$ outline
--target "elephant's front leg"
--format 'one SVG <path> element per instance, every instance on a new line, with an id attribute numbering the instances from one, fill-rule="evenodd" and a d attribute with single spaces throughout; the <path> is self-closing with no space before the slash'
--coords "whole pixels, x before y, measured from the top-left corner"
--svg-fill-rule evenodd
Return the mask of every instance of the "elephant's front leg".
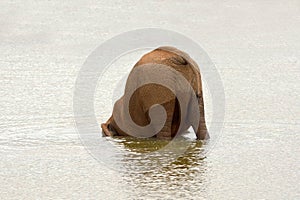
<path id="1" fill-rule="evenodd" d="M 114 135 L 112 131 L 111 131 L 109 126 L 110 126 L 111 123 L 113 118 L 112 119 L 112 115 L 106 123 L 102 123 L 101 126 L 104 136 L 110 136 L 112 137 Z"/>
<path id="2" fill-rule="evenodd" d="M 203 140 L 205 139 L 209 139 L 209 136 L 208 131 L 206 125 L 204 109 L 204 105 L 202 93 L 198 95 L 197 96 L 198 100 L 198 104 L 200 113 L 200 117 L 198 126 L 198 130 L 196 132 L 197 139 Z"/>
<path id="3" fill-rule="evenodd" d="M 172 100 L 161 105 L 165 108 L 167 114 L 167 118 L 163 128 L 161 130 L 156 136 L 158 138 L 171 138 L 172 136 L 172 124 L 175 108 L 175 107 L 176 99 Z"/>

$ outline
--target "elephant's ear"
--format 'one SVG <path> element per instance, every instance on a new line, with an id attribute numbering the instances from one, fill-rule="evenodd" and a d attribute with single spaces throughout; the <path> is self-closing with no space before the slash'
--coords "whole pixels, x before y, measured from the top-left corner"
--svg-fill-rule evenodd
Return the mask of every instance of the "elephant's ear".
<path id="1" fill-rule="evenodd" d="M 190 63 L 194 64 L 193 60 L 192 60 L 188 54 L 176 48 L 169 46 L 163 46 L 158 48 L 160 50 L 166 51 L 172 53 L 173 55 L 172 57 L 168 59 L 172 63 L 176 65 L 188 65 Z"/>
<path id="2" fill-rule="evenodd" d="M 187 65 L 188 63 L 188 61 L 186 59 L 179 55 L 175 55 L 168 59 L 169 61 L 176 65 Z"/>

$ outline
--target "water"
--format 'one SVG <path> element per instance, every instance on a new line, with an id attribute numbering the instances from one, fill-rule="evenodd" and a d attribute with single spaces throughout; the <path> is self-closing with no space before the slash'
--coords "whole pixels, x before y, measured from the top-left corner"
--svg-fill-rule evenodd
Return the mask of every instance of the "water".
<path id="1" fill-rule="evenodd" d="M 201 1 L 194 3 L 187 1 L 155 1 L 146 3 L 126 1 L 119 2 L 69 1 L 26 2 L 18 1 L 1 2 L 0 37 L 0 120 L 0 177 L 1 181 L 0 194 L 1 199 L 40 198 L 88 198 L 113 199 L 290 199 L 299 199 L 300 157 L 299 147 L 300 117 L 300 59 L 299 22 L 300 6 L 298 2 L 290 0 L 283 3 L 276 1 L 255 2 L 230 0 L 223 3 L 212 1 Z M 190 145 L 190 150 L 176 160 L 168 161 L 168 154 L 147 154 L 159 146 L 165 145 L 168 141 L 141 140 L 126 138 L 107 139 L 99 137 L 106 156 L 100 161 L 94 158 L 84 147 L 74 125 L 72 102 L 74 85 L 78 71 L 88 55 L 101 43 L 117 34 L 140 27 L 159 27 L 181 32 L 201 44 L 216 65 L 224 85 L 226 100 L 224 129 L 217 144 L 205 158 L 200 157 L 206 145 L 193 140 L 193 133 L 189 133 L 179 141 Z M 132 66 L 144 52 L 138 51 L 121 58 L 112 65 L 99 81 L 95 97 L 95 110 L 98 122 L 104 122 L 111 113 L 113 101 L 120 95 L 118 84 Z M 206 87 L 204 92 L 208 123 L 212 125 L 210 97 Z"/>

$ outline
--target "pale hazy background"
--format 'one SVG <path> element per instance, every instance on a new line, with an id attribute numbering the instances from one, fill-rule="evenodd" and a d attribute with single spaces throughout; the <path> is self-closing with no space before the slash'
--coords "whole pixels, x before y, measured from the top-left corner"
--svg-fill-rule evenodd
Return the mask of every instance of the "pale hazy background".
<path id="1" fill-rule="evenodd" d="M 296 0 L 281 1 L 277 0 L 252 1 L 240 0 L 216 1 L 107 1 L 32 1 L 0 1 L 0 170 L 0 199 L 49 198 L 147 199 L 300 199 L 299 185 L 300 173 L 299 149 L 300 141 L 300 2 Z M 95 160 L 84 148 L 74 127 L 72 101 L 74 85 L 78 71 L 87 57 L 99 44 L 116 35 L 126 31 L 154 26 L 179 32 L 193 39 L 203 47 L 217 67 L 223 82 L 226 98 L 226 113 L 223 134 L 213 151 L 204 160 L 190 159 L 195 162 L 186 167 L 142 174 L 131 172 L 123 173 L 111 169 Z M 113 92 L 120 77 L 111 77 L 106 73 L 96 92 L 96 111 L 99 121 L 105 121 L 111 113 Z M 122 58 L 114 64 L 123 66 L 125 71 L 130 69 L 143 52 L 137 53 Z M 130 160 L 125 159 L 117 165 L 135 167 Z M 208 91 L 206 91 L 206 104 L 209 105 Z M 121 155 L 110 155 L 126 157 L 126 152 Z M 206 115 L 211 116 L 209 108 Z"/>

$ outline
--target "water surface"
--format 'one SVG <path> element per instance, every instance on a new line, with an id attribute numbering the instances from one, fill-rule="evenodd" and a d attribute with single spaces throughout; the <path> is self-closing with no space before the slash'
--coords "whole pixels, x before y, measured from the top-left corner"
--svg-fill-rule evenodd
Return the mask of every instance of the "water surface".
<path id="1" fill-rule="evenodd" d="M 188 2 L 184 1 L 123 2 L 67 1 L 24 2 L 17 1 L 1 1 L 0 6 L 1 19 L 0 24 L 0 157 L 0 197 L 4 199 L 39 198 L 157 199 L 300 199 L 299 175 L 300 89 L 300 79 L 299 2 L 290 0 L 283 4 L 279 1 L 263 2 L 236 1 L 232 0 L 222 3 L 211 1 Z M 204 159 L 202 154 L 206 144 L 195 141 L 193 133 L 189 133 L 175 144 L 188 144 L 189 150 L 181 156 L 170 160 L 173 151 L 161 153 L 150 153 L 169 142 L 161 140 L 120 138 L 102 138 L 100 133 L 98 139 L 103 145 L 103 160 L 95 159 L 86 149 L 82 143 L 74 125 L 72 102 L 73 98 L 74 85 L 78 71 L 88 55 L 101 43 L 117 34 L 140 27 L 159 27 L 180 32 L 192 38 L 204 48 L 216 65 L 223 82 L 226 98 L 226 115 L 223 130 L 217 143 Z M 118 85 L 120 81 L 144 52 L 138 51 L 121 58 L 110 67 L 98 82 L 98 87 L 95 93 L 95 110 L 98 122 L 104 122 L 110 116 L 114 100 L 121 94 Z M 209 92 L 205 87 L 204 92 L 207 119 L 210 126 L 217 122 L 211 121 L 211 104 Z"/>

